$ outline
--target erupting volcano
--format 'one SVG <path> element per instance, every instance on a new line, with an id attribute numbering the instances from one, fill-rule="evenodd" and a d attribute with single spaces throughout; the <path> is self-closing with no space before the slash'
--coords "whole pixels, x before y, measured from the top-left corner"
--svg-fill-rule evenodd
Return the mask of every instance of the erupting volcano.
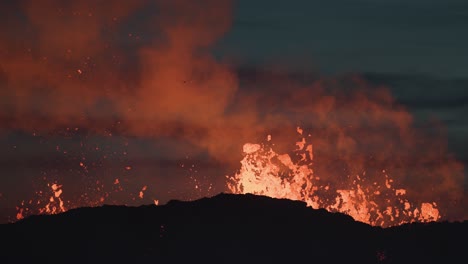
<path id="1" fill-rule="evenodd" d="M 441 220 L 450 208 L 443 208 L 448 205 L 437 196 L 429 195 L 433 192 L 414 193 L 418 189 L 413 186 L 405 186 L 405 176 L 411 178 L 412 173 L 421 173 L 420 163 L 425 164 L 430 156 L 411 157 L 413 167 L 401 167 L 407 164 L 397 160 L 387 160 L 387 155 L 377 158 L 362 158 L 368 153 L 355 153 L 351 156 L 342 156 L 337 152 L 337 157 L 322 159 L 314 151 L 324 154 L 323 149 L 330 148 L 326 144 L 334 145 L 335 139 L 327 143 L 323 140 L 315 140 L 312 133 L 305 133 L 301 127 L 296 127 L 296 144 L 286 144 L 279 139 L 279 143 L 293 148 L 288 150 L 283 147 L 284 153 L 278 152 L 274 137 L 270 134 L 260 143 L 247 143 L 243 145 L 243 157 L 235 174 L 226 176 L 225 190 L 237 194 L 244 194 L 248 193 L 273 197 L 304 201 L 309 206 L 315 209 L 323 208 L 331 212 L 340 212 L 350 215 L 356 220 L 375 226 L 387 227 L 414 222 L 428 222 Z M 121 201 L 114 200 L 114 204 L 134 202 L 137 200 L 142 201 L 149 186 L 145 185 L 131 193 L 123 188 L 119 178 L 115 178 L 108 188 L 99 180 L 93 184 L 89 190 L 94 194 L 82 193 L 73 200 L 64 200 L 62 186 L 57 183 L 47 183 L 48 190 L 36 191 L 36 198 L 21 202 L 17 209 L 16 219 L 21 219 L 30 214 L 57 214 L 73 208 L 88 206 L 97 206 L 109 203 L 113 195 L 121 193 Z M 180 164 L 180 169 L 188 172 L 190 176 L 192 195 L 186 198 L 190 200 L 205 196 L 210 196 L 213 186 L 209 179 L 196 176 L 197 170 L 195 165 Z M 447 160 L 442 164 L 432 164 L 432 169 L 446 177 L 454 177 L 450 174 L 460 168 L 456 160 Z M 81 161 L 78 165 L 87 172 L 87 166 Z M 159 199 L 150 196 L 155 205 L 159 205 Z M 395 172 L 398 178 L 393 178 L 388 169 Z M 363 137 L 362 142 L 358 141 L 354 144 L 364 144 L 368 143 Z M 133 170 L 133 166 L 124 166 L 125 171 Z M 322 145 L 317 148 L 312 144 L 315 141 Z M 428 181 L 424 187 L 428 188 L 432 182 Z M 385 141 L 377 141 L 387 147 Z M 132 179 L 124 178 L 127 182 Z"/>
<path id="2" fill-rule="evenodd" d="M 59 214 L 74 208 L 119 205 L 164 204 L 171 199 L 192 200 L 225 192 L 240 194 L 248 193 L 303 201 L 313 208 L 348 214 L 356 220 L 375 226 L 389 227 L 407 223 L 462 219 L 467 217 L 464 206 L 464 165 L 449 147 L 444 123 L 415 114 L 388 85 L 373 82 L 364 74 L 347 72 L 328 74 L 307 68 L 299 70 L 275 61 L 249 65 L 230 53 L 223 41 L 234 24 L 243 22 L 233 18 L 235 7 L 231 1 L 209 0 L 139 1 L 64 1 L 60 0 L 38 1 L 0 2 L 0 28 L 4 34 L 0 43 L 0 167 L 0 218 L 12 222 L 38 214 Z"/>

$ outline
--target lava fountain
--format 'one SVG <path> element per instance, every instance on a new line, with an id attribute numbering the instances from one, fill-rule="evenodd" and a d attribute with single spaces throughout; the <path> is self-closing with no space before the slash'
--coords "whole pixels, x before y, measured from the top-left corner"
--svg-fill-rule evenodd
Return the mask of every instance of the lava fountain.
<path id="1" fill-rule="evenodd" d="M 36 200 L 29 200 L 29 207 L 23 199 L 21 206 L 16 207 L 17 211 L 16 218 L 18 220 L 22 219 L 25 217 L 24 213 L 28 214 L 32 203 L 33 205 L 33 201 L 38 208 L 37 210 L 39 214 L 57 214 L 63 212 L 67 210 L 64 205 L 64 201 L 61 196 L 63 192 L 61 185 L 54 183 L 46 185 L 50 187 L 50 191 L 46 192 L 38 191 L 36 194 L 40 196 L 44 196 L 47 198 L 42 205 L 40 199 Z"/>
<path id="2" fill-rule="evenodd" d="M 356 220 L 376 226 L 392 226 L 416 221 L 421 222 L 438 221 L 441 217 L 437 203 L 429 201 L 418 204 L 411 201 L 406 197 L 407 190 L 403 188 L 389 176 L 384 169 L 374 175 L 368 175 L 364 172 L 360 175 L 345 175 L 351 180 L 351 184 L 345 189 L 337 189 L 329 182 L 325 181 L 313 170 L 314 160 L 313 145 L 307 141 L 313 136 L 309 135 L 296 143 L 296 149 L 292 152 L 299 157 L 297 162 L 293 160 L 289 154 L 276 153 L 273 149 L 272 136 L 268 135 L 266 142 L 262 144 L 254 144 L 248 143 L 243 146 L 244 157 L 241 163 L 240 171 L 232 177 L 228 177 L 229 181 L 228 188 L 234 193 L 249 193 L 277 198 L 284 198 L 304 201 L 309 206 L 316 209 L 324 208 L 332 212 L 340 212 L 350 215 Z M 303 130 L 298 127 L 297 132 L 302 136 Z"/>

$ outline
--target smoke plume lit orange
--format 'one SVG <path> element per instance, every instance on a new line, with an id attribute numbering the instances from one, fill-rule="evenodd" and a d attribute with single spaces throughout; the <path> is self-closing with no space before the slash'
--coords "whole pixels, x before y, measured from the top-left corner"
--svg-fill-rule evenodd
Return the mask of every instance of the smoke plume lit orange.
<path id="1" fill-rule="evenodd" d="M 212 54 L 211 49 L 231 27 L 232 5 L 230 1 L 205 0 L 201 1 L 71 1 L 49 0 L 45 1 L 22 1 L 7 8 L 22 15 L 5 15 L 10 23 L 0 25 L 4 35 L 0 44 L 0 120 L 3 131 L 16 130 L 53 135 L 63 129 L 76 127 L 90 135 L 114 135 L 145 138 L 169 137 L 190 142 L 202 151 L 208 151 L 210 157 L 234 169 L 239 166 L 243 146 L 246 157 L 276 164 L 275 178 L 279 183 L 263 183 L 262 188 L 283 188 L 288 177 L 295 177 L 292 168 L 300 168 L 303 156 L 308 158 L 307 176 L 299 181 L 305 185 L 296 186 L 294 193 L 273 195 L 306 201 L 335 211 L 337 193 L 343 199 L 366 188 L 366 194 L 380 192 L 378 200 L 363 196 L 368 203 L 380 201 L 374 208 L 381 214 L 410 202 L 413 215 L 415 203 L 422 210 L 434 212 L 429 218 L 413 217 L 413 220 L 440 219 L 461 218 L 457 204 L 463 197 L 463 167 L 448 151 L 445 138 L 437 126 L 421 129 L 414 126 L 411 114 L 394 100 L 388 90 L 382 87 L 372 87 L 361 78 L 354 76 L 333 79 L 323 78 L 300 82 L 283 74 L 258 74 L 249 82 L 241 84 L 235 70 Z M 241 172 L 229 176 L 227 191 L 246 192 L 241 173 L 247 164 L 242 163 Z M 272 135 L 274 145 L 262 149 L 267 157 L 257 157 L 246 142 L 260 143 L 266 135 Z M 374 216 L 360 220 L 379 225 L 399 223 L 408 219 L 389 221 L 395 214 L 386 212 L 385 219 Z M 103 193 L 96 201 L 68 202 L 71 207 L 102 204 L 108 195 Z M 147 183 L 142 183 L 134 198 L 146 197 Z M 303 134 L 298 140 L 296 130 L 299 125 L 310 137 Z M 297 139 L 300 151 L 314 151 L 295 155 Z M 392 179 L 391 187 L 385 188 L 385 180 Z M 119 185 L 121 176 L 115 175 L 115 186 Z M 321 187 L 311 192 L 319 178 Z M 62 203 L 52 213 L 66 209 Z M 19 207 L 19 218 L 23 217 L 23 207 Z M 126 165 L 126 172 L 134 168 Z M 62 188 L 55 183 L 51 188 Z"/>

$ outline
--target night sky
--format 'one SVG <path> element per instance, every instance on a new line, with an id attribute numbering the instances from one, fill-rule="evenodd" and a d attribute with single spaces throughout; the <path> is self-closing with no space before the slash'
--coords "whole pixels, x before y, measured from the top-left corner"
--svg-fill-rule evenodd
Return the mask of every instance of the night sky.
<path id="1" fill-rule="evenodd" d="M 263 141 L 270 133 L 281 150 L 294 146 L 297 125 L 311 134 L 323 159 L 316 171 L 329 174 L 344 166 L 347 173 L 367 169 L 390 169 L 405 187 L 420 194 L 417 198 L 436 200 L 447 208 L 447 219 L 467 218 L 466 202 L 467 172 L 460 165 L 468 165 L 468 48 L 468 2 L 461 0 L 348 0 L 314 1 L 301 0 L 177 1 L 10 1 L 0 2 L 0 220 L 5 221 L 15 215 L 22 202 L 47 200 L 52 182 L 63 185 L 63 198 L 69 207 L 108 203 L 138 205 L 177 199 L 191 199 L 226 191 L 226 175 L 231 175 L 239 169 L 243 143 Z"/>

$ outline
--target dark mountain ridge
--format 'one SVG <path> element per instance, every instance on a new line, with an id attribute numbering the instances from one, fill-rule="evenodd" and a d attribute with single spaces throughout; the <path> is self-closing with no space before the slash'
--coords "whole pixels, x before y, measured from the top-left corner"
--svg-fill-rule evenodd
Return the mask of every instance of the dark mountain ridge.
<path id="1" fill-rule="evenodd" d="M 252 195 L 219 194 L 213 197 L 188 202 L 173 200 L 162 206 L 148 205 L 133 207 L 105 205 L 101 207 L 73 209 L 61 214 L 33 216 L 14 223 L 0 225 L 0 235 L 3 241 L 0 263 L 30 263 L 40 261 L 52 261 L 56 263 L 235 263 L 428 263 L 463 263 L 466 258 L 465 252 L 468 222 L 449 222 L 415 223 L 388 228 L 374 227 L 354 220 L 348 215 L 309 208 L 303 202 Z"/>

